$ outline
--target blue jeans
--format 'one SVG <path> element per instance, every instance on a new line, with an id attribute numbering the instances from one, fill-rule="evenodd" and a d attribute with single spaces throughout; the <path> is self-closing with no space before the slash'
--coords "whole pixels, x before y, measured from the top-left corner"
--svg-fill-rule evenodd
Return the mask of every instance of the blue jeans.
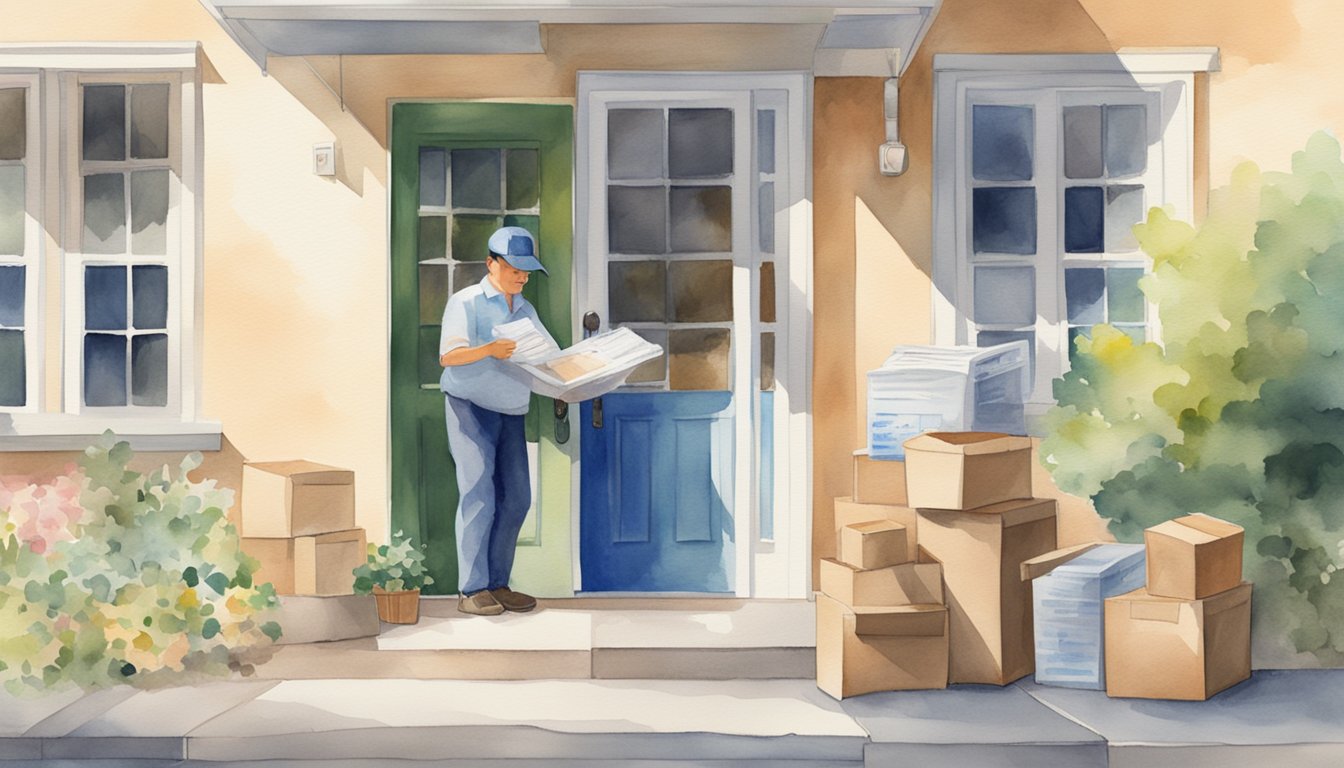
<path id="1" fill-rule="evenodd" d="M 456 465 L 457 483 L 460 497 L 455 524 L 459 574 L 459 592 L 464 595 L 508 586 L 518 535 L 531 503 L 531 494 L 523 416 L 498 413 L 446 394 L 445 417 L 450 450 Z"/>

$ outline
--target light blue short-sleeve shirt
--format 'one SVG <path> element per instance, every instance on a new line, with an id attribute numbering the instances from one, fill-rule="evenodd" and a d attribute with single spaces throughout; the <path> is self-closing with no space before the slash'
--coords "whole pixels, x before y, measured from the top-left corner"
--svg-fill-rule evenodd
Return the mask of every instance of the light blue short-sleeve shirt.
<path id="1" fill-rule="evenodd" d="M 452 294 L 445 307 L 441 328 L 439 355 L 460 347 L 475 347 L 494 341 L 493 330 L 496 326 L 526 317 L 532 320 L 549 340 L 551 335 L 541 322 L 534 307 L 520 295 L 513 296 L 513 310 L 509 309 L 507 297 L 492 285 L 487 275 L 479 283 Z M 488 356 L 478 361 L 464 365 L 444 367 L 440 381 L 440 390 L 496 412 L 514 415 L 526 414 L 530 400 L 529 377 L 512 363 Z"/>

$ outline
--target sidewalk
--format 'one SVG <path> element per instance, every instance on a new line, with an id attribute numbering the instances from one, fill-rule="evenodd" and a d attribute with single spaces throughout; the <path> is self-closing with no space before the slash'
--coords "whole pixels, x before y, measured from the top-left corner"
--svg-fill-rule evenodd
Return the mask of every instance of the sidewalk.
<path id="1" fill-rule="evenodd" d="M 146 692 L 124 689 L 32 699 L 0 698 L 0 766 L 188 766 L 241 767 L 392 765 L 411 759 L 418 766 L 512 768 L 516 766 L 682 766 L 819 768 L 823 766 L 1059 766 L 1063 768 L 1181 766 L 1187 768 L 1291 765 L 1295 768 L 1344 766 L 1344 670 L 1259 672 L 1249 681 L 1202 704 L 1110 699 L 1100 692 L 1040 687 L 1026 680 L 1006 687 L 958 686 L 942 691 L 873 694 L 836 703 L 807 680 L 548 680 L 510 681 L 342 679 L 230 682 Z"/>

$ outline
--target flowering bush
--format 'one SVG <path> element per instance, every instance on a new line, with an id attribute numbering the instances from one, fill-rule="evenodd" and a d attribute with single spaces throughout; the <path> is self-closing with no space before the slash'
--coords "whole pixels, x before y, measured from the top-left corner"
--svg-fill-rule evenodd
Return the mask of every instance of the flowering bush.
<path id="1" fill-rule="evenodd" d="M 369 594 L 376 587 L 389 592 L 418 589 L 435 582 L 424 565 L 425 553 L 399 530 L 393 535 L 391 543 L 387 545 L 368 544 L 367 561 L 353 570 L 354 578 L 354 591 L 360 594 Z"/>
<path id="2" fill-rule="evenodd" d="M 224 514 L 234 498 L 231 490 L 217 488 L 214 481 L 191 482 L 186 474 L 200 464 L 199 454 L 187 455 L 175 473 L 167 467 L 146 475 L 127 469 L 132 450 L 108 433 L 65 473 L 44 484 L 0 477 L 0 680 L 10 692 L 70 686 L 93 688 L 124 682 L 145 687 L 233 671 L 249 672 L 256 652 L 280 636 L 279 625 L 261 620 L 258 613 L 277 604 L 271 584 L 252 584 L 257 562 L 239 551 L 239 536 Z"/>

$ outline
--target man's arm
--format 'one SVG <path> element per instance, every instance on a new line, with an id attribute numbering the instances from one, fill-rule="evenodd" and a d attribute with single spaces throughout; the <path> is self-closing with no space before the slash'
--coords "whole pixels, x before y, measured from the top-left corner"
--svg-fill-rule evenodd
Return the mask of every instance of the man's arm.
<path id="1" fill-rule="evenodd" d="M 512 355 L 516 344 L 513 340 L 505 339 L 497 339 L 489 343 L 475 347 L 460 346 L 449 350 L 440 356 L 440 364 L 444 367 L 463 365 L 473 363 L 488 357 L 493 357 L 497 359 L 506 359 Z"/>

